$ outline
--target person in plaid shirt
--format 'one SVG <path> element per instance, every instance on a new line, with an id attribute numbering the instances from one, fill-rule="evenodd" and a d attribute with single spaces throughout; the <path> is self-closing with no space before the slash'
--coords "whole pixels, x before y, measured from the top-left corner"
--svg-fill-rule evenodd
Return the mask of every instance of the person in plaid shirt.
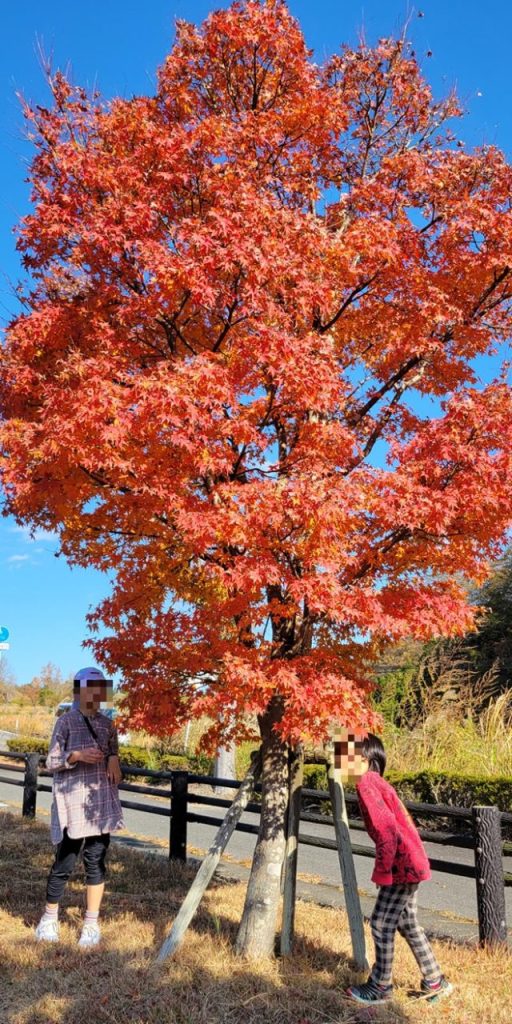
<path id="1" fill-rule="evenodd" d="M 392 973 L 395 939 L 397 931 L 408 943 L 421 971 L 420 995 L 431 1001 L 451 993 L 452 986 L 443 975 L 427 938 L 417 919 L 417 892 L 420 882 L 431 878 L 430 864 L 414 822 L 391 785 L 382 778 L 386 764 L 386 755 L 380 739 L 369 733 L 364 739 L 348 736 L 342 743 L 339 751 L 335 751 L 342 773 L 355 780 L 362 817 L 368 832 L 376 846 L 375 864 L 372 879 L 380 889 L 370 922 L 375 946 L 375 961 L 369 978 L 365 983 L 348 988 L 345 993 L 351 1000 L 368 1005 L 380 1004 L 393 998 Z"/>
<path id="2" fill-rule="evenodd" d="M 119 764 L 117 732 L 111 720 L 99 712 L 99 705 L 111 696 L 112 684 L 97 668 L 84 668 L 74 676 L 74 699 L 71 709 L 57 720 L 50 743 L 46 766 L 53 773 L 53 798 L 51 812 L 51 838 L 56 847 L 56 854 L 48 879 L 45 911 L 36 929 L 36 938 L 40 941 L 57 941 L 59 937 L 58 909 L 60 900 L 82 847 L 86 878 L 86 913 L 79 944 L 82 948 L 97 945 L 100 940 L 99 912 L 104 889 L 105 861 L 111 833 L 125 827 L 117 788 L 122 776 Z"/>

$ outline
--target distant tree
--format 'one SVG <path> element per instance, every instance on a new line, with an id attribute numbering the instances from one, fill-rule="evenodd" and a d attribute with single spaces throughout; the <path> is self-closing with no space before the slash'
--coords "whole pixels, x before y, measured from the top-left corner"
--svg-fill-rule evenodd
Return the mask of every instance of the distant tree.
<path id="1" fill-rule="evenodd" d="M 20 704 L 29 705 L 33 707 L 39 705 L 40 686 L 38 677 L 36 676 L 29 682 L 18 687 L 16 696 Z"/>
<path id="2" fill-rule="evenodd" d="M 16 689 L 16 678 L 15 674 L 10 667 L 8 661 L 4 656 L 0 660 L 0 702 L 9 702 L 12 698 Z"/>
<path id="3" fill-rule="evenodd" d="M 375 688 L 373 694 L 373 700 L 377 709 L 383 716 L 385 720 L 399 727 L 408 724 L 417 717 L 418 707 L 418 698 L 416 679 L 423 654 L 427 645 L 419 641 L 409 638 L 391 646 L 374 667 Z"/>
<path id="4" fill-rule="evenodd" d="M 49 661 L 41 669 L 37 675 L 33 677 L 29 683 L 16 687 L 10 696 L 19 703 L 50 708 L 55 707 L 60 701 L 72 698 L 72 678 L 64 679 L 60 668 Z"/>
<path id="5" fill-rule="evenodd" d="M 32 682 L 39 687 L 38 704 L 45 707 L 55 707 L 61 700 L 71 699 L 72 695 L 72 679 L 64 680 L 61 669 L 51 662 L 47 662 L 42 668 Z"/>
<path id="6" fill-rule="evenodd" d="M 439 638 L 422 643 L 411 639 L 391 647 L 375 668 L 376 682 L 374 697 L 376 705 L 386 719 L 398 725 L 414 725 L 418 719 L 442 707 L 462 714 L 477 713 L 493 699 L 512 688 L 512 547 L 495 565 L 488 579 L 481 587 L 470 590 L 470 600 L 482 610 L 476 621 L 476 628 L 459 637 Z"/>
<path id="7" fill-rule="evenodd" d="M 509 548 L 505 555 L 497 564 L 493 573 L 488 580 L 474 595 L 474 600 L 480 605 L 484 606 L 486 611 L 472 640 L 472 645 L 476 653 L 476 670 L 481 677 L 494 668 L 496 675 L 497 690 L 501 692 L 512 687 L 512 548 Z"/>

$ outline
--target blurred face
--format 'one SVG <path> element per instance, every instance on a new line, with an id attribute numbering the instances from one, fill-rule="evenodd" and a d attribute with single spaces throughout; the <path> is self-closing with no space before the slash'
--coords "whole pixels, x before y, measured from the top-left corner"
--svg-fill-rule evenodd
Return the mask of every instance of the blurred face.
<path id="1" fill-rule="evenodd" d="M 340 771 L 342 780 L 356 782 L 368 771 L 369 765 L 362 752 L 362 745 L 365 737 L 365 733 L 352 733 L 345 729 L 337 731 L 334 737 L 334 769 Z"/>
<path id="2" fill-rule="evenodd" d="M 112 699 L 112 684 L 107 682 L 91 680 L 84 686 L 80 686 L 79 699 L 81 712 L 86 715 L 90 715 L 96 712 L 99 708 L 100 704 L 108 701 Z"/>

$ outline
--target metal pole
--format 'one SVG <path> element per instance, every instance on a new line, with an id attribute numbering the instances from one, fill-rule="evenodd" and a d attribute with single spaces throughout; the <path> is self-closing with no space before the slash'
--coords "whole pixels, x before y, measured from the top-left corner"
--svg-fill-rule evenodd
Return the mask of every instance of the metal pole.
<path id="1" fill-rule="evenodd" d="M 214 776 L 224 780 L 236 780 L 236 744 L 233 742 L 227 746 L 223 746 L 218 749 L 215 757 Z M 225 794 L 233 799 L 236 791 L 228 789 Z M 216 787 L 213 789 L 218 793 L 226 787 Z"/>
<path id="2" fill-rule="evenodd" d="M 188 720 L 185 727 L 183 745 L 184 753 L 187 754 L 188 750 L 189 739 L 191 726 L 191 722 L 192 721 Z"/>

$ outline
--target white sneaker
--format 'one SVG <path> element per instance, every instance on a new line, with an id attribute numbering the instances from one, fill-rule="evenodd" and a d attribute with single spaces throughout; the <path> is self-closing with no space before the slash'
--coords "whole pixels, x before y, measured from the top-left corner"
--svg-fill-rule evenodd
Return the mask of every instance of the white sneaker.
<path id="1" fill-rule="evenodd" d="M 38 941 L 56 942 L 59 940 L 60 928 L 58 919 L 50 919 L 43 916 L 35 930 L 35 936 Z"/>
<path id="2" fill-rule="evenodd" d="M 98 945 L 101 938 L 101 931 L 99 925 L 95 924 L 85 923 L 82 930 L 78 945 L 82 948 L 90 948 Z"/>

